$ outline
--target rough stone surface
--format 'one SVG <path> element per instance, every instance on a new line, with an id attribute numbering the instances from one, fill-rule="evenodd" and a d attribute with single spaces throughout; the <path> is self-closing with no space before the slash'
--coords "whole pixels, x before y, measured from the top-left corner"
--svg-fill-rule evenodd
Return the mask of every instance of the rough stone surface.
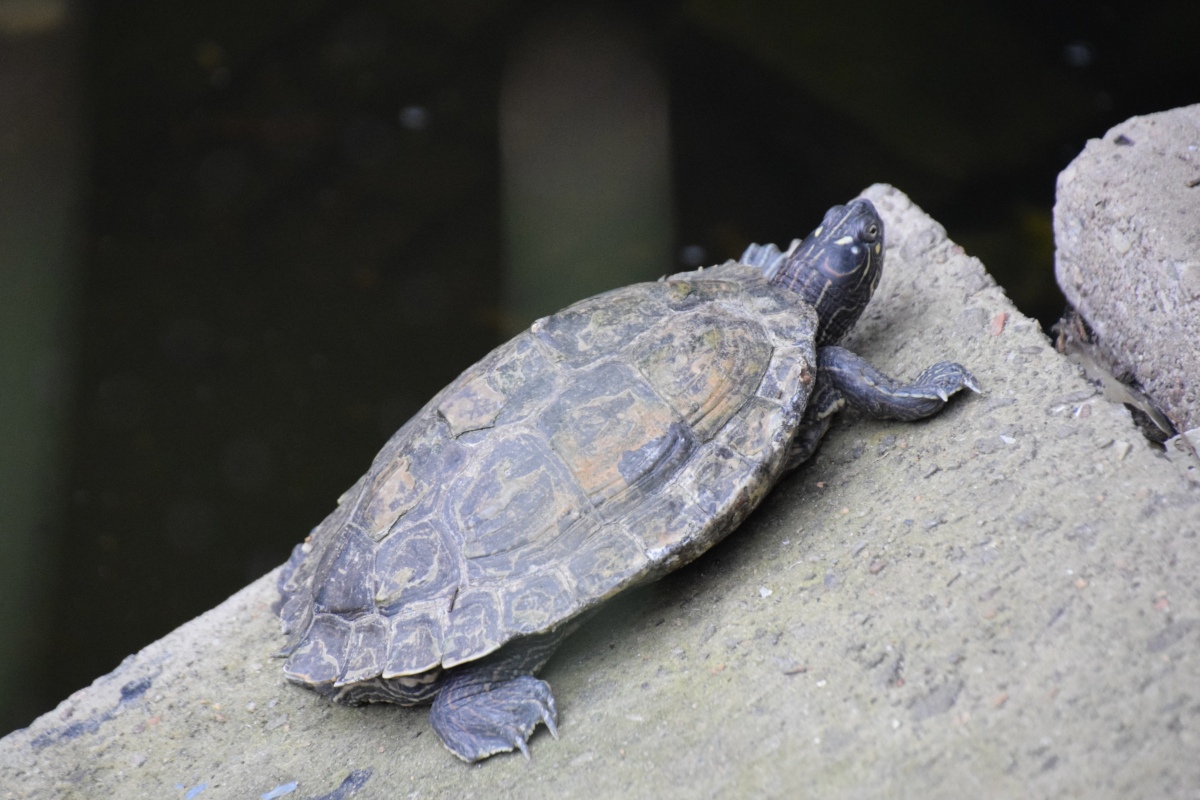
<path id="1" fill-rule="evenodd" d="M 1089 144 L 1059 177 L 1054 217 L 1057 280 L 1065 295 L 1095 332 L 1099 347 L 1120 372 L 1133 379 L 1182 432 L 1200 427 L 1200 266 L 1200 104 L 1127 120 Z"/>
<path id="2" fill-rule="evenodd" d="M 1200 783 L 1200 492 L 1140 436 L 1123 407 L 1107 402 L 1051 346 L 1036 324 L 1019 314 L 976 261 L 898 191 L 878 185 L 867 192 L 887 221 L 889 250 L 881 290 L 849 344 L 887 370 L 908 377 L 936 359 L 951 355 L 971 367 L 987 391 L 957 400 L 940 415 L 916 425 L 844 419 L 809 465 L 784 480 L 743 528 L 689 567 L 618 599 L 571 639 L 544 672 L 558 699 L 560 740 L 535 734 L 531 763 L 514 754 L 467 767 L 444 750 L 428 727 L 426 709 L 344 708 L 287 683 L 270 652 L 282 642 L 272 614 L 273 573 L 141 652 L 31 725 L 0 740 L 0 798 L 401 798 L 795 797 L 1195 797 Z"/>

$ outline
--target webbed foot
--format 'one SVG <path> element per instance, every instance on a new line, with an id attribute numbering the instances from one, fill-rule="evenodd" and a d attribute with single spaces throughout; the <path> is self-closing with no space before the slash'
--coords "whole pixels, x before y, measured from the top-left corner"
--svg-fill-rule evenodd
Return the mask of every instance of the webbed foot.
<path id="1" fill-rule="evenodd" d="M 499 680 L 488 670 L 467 670 L 450 675 L 434 702 L 431 712 L 431 722 L 435 731 L 448 749 L 464 761 L 476 762 L 496 753 L 518 749 L 529 759 L 527 742 L 539 723 L 544 723 L 556 739 L 557 714 L 554 700 L 548 683 L 527 674 Z"/>
<path id="2" fill-rule="evenodd" d="M 982 391 L 977 381 L 971 373 L 959 363 L 945 361 L 934 364 L 921 373 L 912 383 L 905 386 L 899 386 L 893 391 L 894 396 L 931 401 L 937 398 L 943 405 L 952 395 L 965 388 L 978 393 Z M 938 404 L 930 413 L 940 408 Z"/>

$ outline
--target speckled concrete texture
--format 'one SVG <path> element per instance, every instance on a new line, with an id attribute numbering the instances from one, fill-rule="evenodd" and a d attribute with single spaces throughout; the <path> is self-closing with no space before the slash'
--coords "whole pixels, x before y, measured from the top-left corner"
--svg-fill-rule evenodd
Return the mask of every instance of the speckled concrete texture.
<path id="1" fill-rule="evenodd" d="M 339 707 L 286 682 L 270 652 L 280 645 L 271 574 L 134 656 L 28 728 L 0 740 L 0 798 L 301 798 L 914 797 L 1196 797 L 1200 783 L 1200 491 L 1139 436 L 1124 408 L 1105 401 L 1050 345 L 1037 324 L 1019 315 L 977 262 L 946 238 L 944 230 L 890 186 L 867 190 L 888 223 L 888 260 L 880 292 L 848 344 L 891 373 L 909 377 L 939 358 L 952 357 L 971 367 L 986 393 L 958 398 L 941 415 L 915 425 L 842 419 L 812 462 L 784 480 L 744 527 L 696 562 L 656 584 L 625 593 L 569 640 L 544 673 L 558 700 L 560 740 L 536 733 L 530 762 L 511 754 L 466 767 L 447 752 L 429 729 L 426 709 Z"/>
<path id="2" fill-rule="evenodd" d="M 1059 178 L 1054 216 L 1057 280 L 1067 298 L 1094 330 L 1101 350 L 1118 371 L 1135 380 L 1181 432 L 1196 429 L 1193 446 L 1200 446 L 1200 104 L 1130 119 L 1090 142 Z"/>

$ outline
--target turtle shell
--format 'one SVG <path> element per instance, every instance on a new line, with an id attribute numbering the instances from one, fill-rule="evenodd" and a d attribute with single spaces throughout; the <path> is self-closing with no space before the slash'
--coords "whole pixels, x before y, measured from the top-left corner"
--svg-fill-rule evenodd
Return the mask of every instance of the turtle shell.
<path id="1" fill-rule="evenodd" d="M 288 678 L 331 692 L 340 687 L 392 681 L 416 689 L 393 700 L 418 702 L 442 670 L 481 658 L 516 638 L 551 631 L 627 587 L 660 575 L 693 559 L 738 525 L 777 480 L 814 379 L 816 314 L 794 294 L 767 284 L 759 268 L 731 263 L 600 294 L 543 319 L 472 366 L 434 398 L 387 442 L 367 473 L 340 499 L 338 507 L 297 550 L 280 579 Z"/>

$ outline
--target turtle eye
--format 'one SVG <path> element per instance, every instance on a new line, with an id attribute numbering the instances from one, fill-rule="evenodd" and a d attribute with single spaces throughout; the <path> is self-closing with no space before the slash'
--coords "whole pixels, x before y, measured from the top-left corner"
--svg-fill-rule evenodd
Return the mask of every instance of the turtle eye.
<path id="1" fill-rule="evenodd" d="M 871 223 L 865 230 L 863 233 L 863 238 L 870 243 L 876 240 L 879 234 L 879 227 L 877 223 Z"/>

